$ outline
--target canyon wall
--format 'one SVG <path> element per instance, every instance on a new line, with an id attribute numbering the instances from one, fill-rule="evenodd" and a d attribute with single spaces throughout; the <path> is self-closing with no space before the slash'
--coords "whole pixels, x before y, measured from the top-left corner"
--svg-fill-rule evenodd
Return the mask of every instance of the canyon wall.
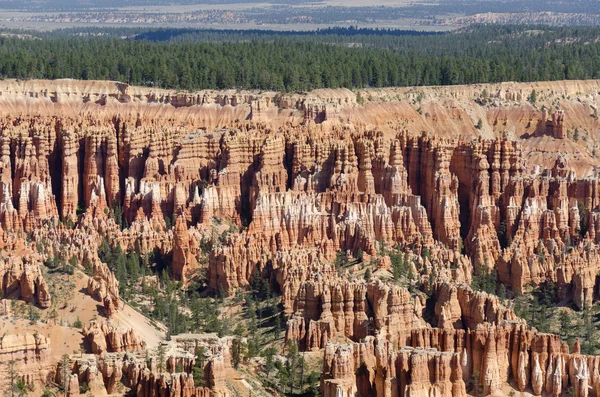
<path id="1" fill-rule="evenodd" d="M 596 155 L 598 120 L 590 115 L 600 102 L 598 81 L 360 90 L 364 104 L 357 103 L 357 91 L 321 90 L 304 94 L 205 91 L 193 93 L 135 87 L 113 82 L 43 81 L 4 81 L 0 82 L 0 288 L 3 298 L 20 299 L 46 310 L 53 305 L 45 274 L 71 264 L 89 274 L 83 290 L 100 304 L 100 315 L 114 319 L 124 307 L 115 274 L 97 253 L 103 244 L 142 255 L 161 254 L 169 275 L 185 289 L 202 278 L 211 293 L 233 294 L 248 288 L 256 276 L 281 298 L 286 324 L 286 338 L 307 351 L 325 351 L 321 392 L 326 396 L 367 395 L 466 395 L 476 367 L 485 393 L 499 392 L 507 384 L 520 391 L 558 395 L 571 386 L 580 397 L 598 389 L 598 358 L 567 351 L 558 337 L 532 331 L 502 299 L 469 288 L 475 274 L 493 274 L 512 296 L 552 281 L 560 297 L 581 309 L 599 300 L 600 194 Z M 114 393 L 120 380 L 138 395 L 225 396 L 230 393 L 225 381 L 231 367 L 227 340 L 199 341 L 191 337 L 170 343 L 165 370 L 145 358 L 144 336 L 100 320 L 82 329 L 91 353 L 69 360 L 69 378 L 54 380 L 75 390 L 84 382 L 100 392 Z M 197 387 L 191 374 L 200 344 L 211 351 L 203 368 L 207 386 Z M 538 106 L 525 101 L 532 89 L 538 93 Z M 399 259 L 400 254 L 403 276 L 393 273 Z"/>

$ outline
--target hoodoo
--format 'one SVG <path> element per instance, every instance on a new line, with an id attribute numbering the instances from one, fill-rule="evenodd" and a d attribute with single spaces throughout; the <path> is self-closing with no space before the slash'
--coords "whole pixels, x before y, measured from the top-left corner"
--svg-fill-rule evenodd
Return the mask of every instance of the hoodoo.
<path id="1" fill-rule="evenodd" d="M 600 288 L 600 160 L 595 156 L 600 122 L 589 110 L 600 105 L 600 81 L 571 81 L 440 87 L 318 90 L 306 93 L 239 91 L 180 92 L 108 82 L 67 80 L 45 81 L 5 80 L 0 83 L 0 293 L 0 334 L 0 388 L 19 382 L 34 395 L 59 387 L 70 395 L 215 396 L 275 395 L 276 391 L 307 392 L 312 384 L 322 396 L 447 396 L 488 395 L 600 395 L 600 356 L 595 355 L 594 308 Z M 525 99 L 533 89 L 538 94 L 535 106 Z"/>

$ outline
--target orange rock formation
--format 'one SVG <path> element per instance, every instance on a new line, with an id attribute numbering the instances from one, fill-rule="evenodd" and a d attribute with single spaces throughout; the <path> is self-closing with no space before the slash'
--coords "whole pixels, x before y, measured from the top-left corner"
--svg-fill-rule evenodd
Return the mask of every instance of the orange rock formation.
<path id="1" fill-rule="evenodd" d="M 496 393 L 509 384 L 521 391 L 558 396 L 571 386 L 579 397 L 600 392 L 599 358 L 568 351 L 557 336 L 536 333 L 497 297 L 470 290 L 473 273 L 496 271 L 499 282 L 514 294 L 550 281 L 556 284 L 560 297 L 581 308 L 598 300 L 600 261 L 600 194 L 595 132 L 600 124 L 589 111 L 600 102 L 598 81 L 407 88 L 360 91 L 365 105 L 356 104 L 356 93 L 346 90 L 320 90 L 306 94 L 207 91 L 183 93 L 103 82 L 5 80 L 0 83 L 0 285 L 3 297 L 21 299 L 46 310 L 53 303 L 42 268 L 54 258 L 88 269 L 87 293 L 101 303 L 105 317 L 115 317 L 123 307 L 116 277 L 97 254 L 103 240 L 143 255 L 160 252 L 166 260 L 170 275 L 186 288 L 204 274 L 210 290 L 232 294 L 247 287 L 257 274 L 281 297 L 287 322 L 285 336 L 306 350 L 325 351 L 321 393 L 326 396 L 364 395 L 465 396 L 475 371 L 486 393 Z M 55 366 L 55 381 L 76 391 L 83 382 L 99 393 L 114 393 L 121 380 L 139 396 L 229 396 L 225 375 L 230 365 L 228 340 L 200 341 L 188 335 L 170 343 L 164 374 L 143 358 L 144 336 L 98 321 L 82 330 L 93 353 L 70 359 L 68 379 Z M 401 251 L 410 277 L 402 287 L 391 281 L 389 250 Z M 199 345 L 210 347 L 205 369 L 206 387 L 195 387 L 191 372 Z M 351 260 L 364 254 L 363 263 L 377 274 L 369 281 L 335 262 L 340 253 Z M 26 336 L 16 355 L 43 361 L 44 338 Z M 537 92 L 540 109 L 525 101 L 532 88 Z M 111 214 L 122 208 L 124 226 L 117 225 Z M 11 309 L 4 303 L 0 312 L 8 315 Z"/>

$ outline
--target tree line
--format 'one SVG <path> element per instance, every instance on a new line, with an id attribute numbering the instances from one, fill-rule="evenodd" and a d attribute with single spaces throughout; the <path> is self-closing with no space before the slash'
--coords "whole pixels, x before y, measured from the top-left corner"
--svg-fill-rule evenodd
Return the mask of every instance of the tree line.
<path id="1" fill-rule="evenodd" d="M 527 81 L 600 78 L 600 42 L 585 42 L 539 44 L 558 34 L 554 29 L 546 39 L 519 35 L 509 28 L 482 28 L 483 38 L 495 34 L 499 41 L 495 44 L 478 39 L 470 41 L 477 32 L 437 36 L 395 36 L 390 39 L 426 45 L 419 50 L 406 50 L 338 45 L 313 41 L 311 36 L 304 36 L 305 40 L 282 38 L 229 42 L 154 42 L 146 40 L 125 40 L 112 37 L 75 37 L 63 34 L 52 35 L 39 39 L 0 38 L 0 76 L 4 78 L 42 78 L 109 79 L 137 85 L 193 90 L 202 89 L 254 89 L 292 91 L 322 88 L 349 88 L 463 84 L 510 81 Z M 590 36 L 595 29 L 588 28 L 584 33 Z M 577 34 L 565 29 L 564 34 Z M 378 40 L 389 36 L 376 35 Z M 506 39 L 515 36 L 513 41 Z"/>

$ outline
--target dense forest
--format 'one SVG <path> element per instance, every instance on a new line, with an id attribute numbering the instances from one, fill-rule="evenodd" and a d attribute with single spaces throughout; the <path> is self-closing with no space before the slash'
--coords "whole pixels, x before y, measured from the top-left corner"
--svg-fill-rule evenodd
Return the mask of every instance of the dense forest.
<path id="1" fill-rule="evenodd" d="M 119 37 L 113 32 L 87 34 L 66 31 L 50 34 L 36 34 L 25 36 L 6 35 L 0 38 L 0 75 L 4 78 L 40 78 L 111 79 L 132 84 L 184 89 L 260 89 L 293 91 L 319 88 L 442 85 L 493 82 L 600 78 L 600 28 L 556 28 L 503 26 L 481 27 L 440 35 L 416 35 L 364 30 L 359 33 L 335 30 L 310 34 L 289 34 L 240 32 L 164 32 L 160 35 L 134 31 L 127 36 L 121 28 Z"/>

